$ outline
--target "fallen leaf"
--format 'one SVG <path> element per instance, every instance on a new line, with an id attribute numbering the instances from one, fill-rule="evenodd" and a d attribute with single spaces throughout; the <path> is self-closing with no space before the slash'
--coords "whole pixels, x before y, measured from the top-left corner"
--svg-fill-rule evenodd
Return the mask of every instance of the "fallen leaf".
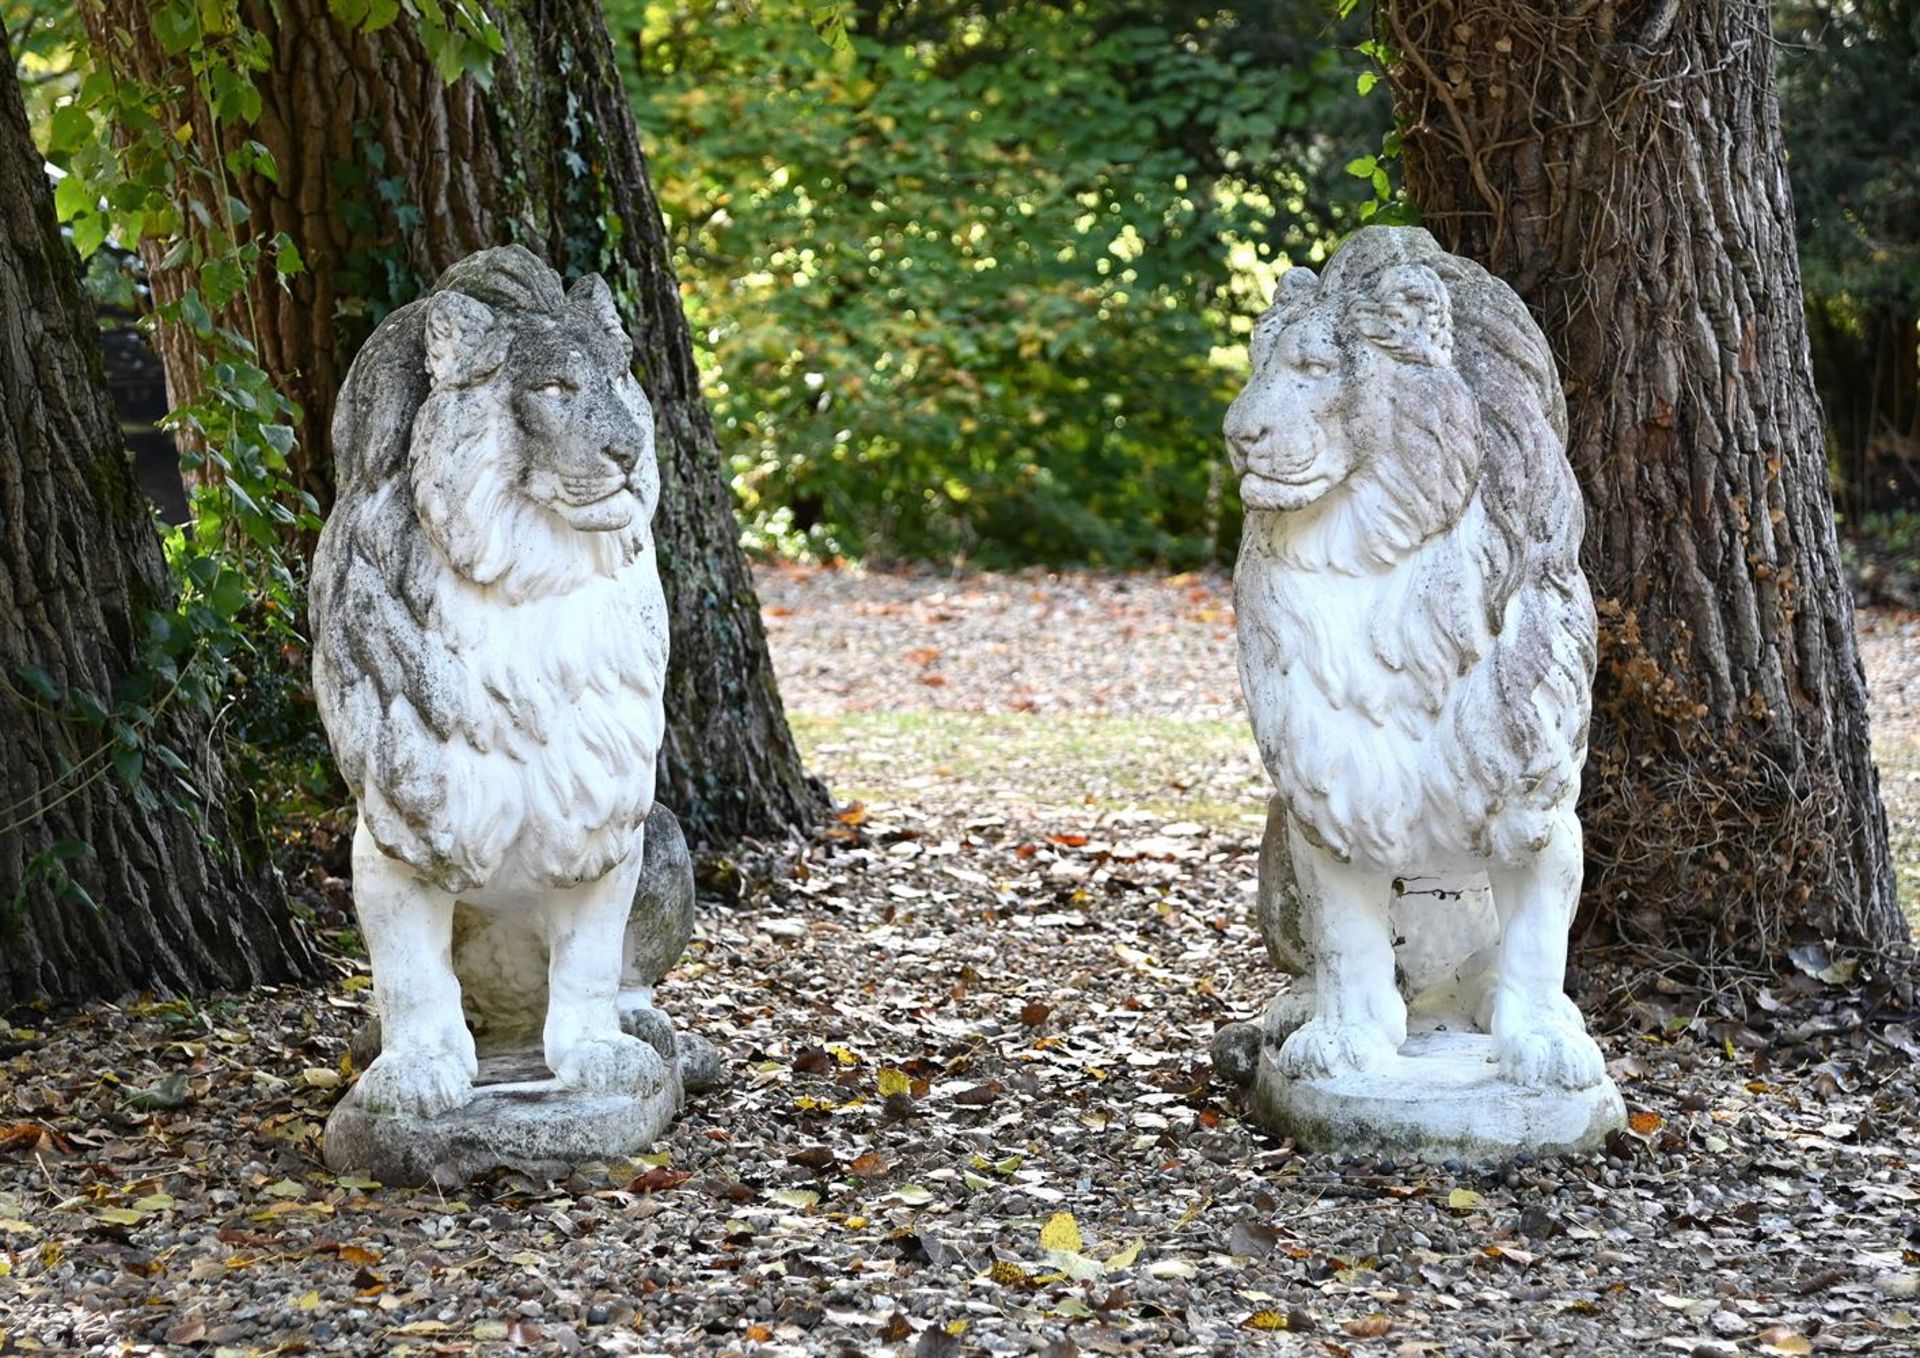
<path id="1" fill-rule="evenodd" d="M 655 1165 L 629 1183 L 629 1191 L 646 1194 L 677 1187 L 692 1177 L 690 1171 Z"/>
<path id="2" fill-rule="evenodd" d="M 1074 1216 L 1069 1212 L 1058 1212 L 1050 1218 L 1040 1232 L 1039 1243 L 1043 1250 L 1058 1251 L 1077 1254 L 1083 1249 L 1082 1237 Z"/>

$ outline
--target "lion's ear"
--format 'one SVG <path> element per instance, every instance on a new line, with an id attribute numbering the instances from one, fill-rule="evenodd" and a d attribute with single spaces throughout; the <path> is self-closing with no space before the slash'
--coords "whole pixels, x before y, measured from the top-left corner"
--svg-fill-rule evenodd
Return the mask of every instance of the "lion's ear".
<path id="1" fill-rule="evenodd" d="M 1355 328 L 1376 345 L 1405 360 L 1440 366 L 1450 365 L 1453 347 L 1450 299 L 1444 283 L 1435 271 L 1424 265 L 1402 265 L 1383 272 L 1370 295 L 1354 305 L 1350 313 Z"/>
<path id="2" fill-rule="evenodd" d="M 447 291 L 435 294 L 428 304 L 426 320 L 426 365 L 434 385 L 468 385 L 492 375 L 506 358 L 506 335 L 496 333 L 497 315 L 491 307 L 459 292 Z"/>
<path id="3" fill-rule="evenodd" d="M 569 289 L 568 297 L 570 306 L 586 315 L 622 347 L 629 350 L 632 344 L 609 287 L 598 273 L 581 276 Z"/>
<path id="4" fill-rule="evenodd" d="M 1300 266 L 1292 266 L 1282 272 L 1276 283 L 1271 305 L 1276 307 L 1310 301 L 1317 287 L 1318 278 L 1313 270 Z"/>

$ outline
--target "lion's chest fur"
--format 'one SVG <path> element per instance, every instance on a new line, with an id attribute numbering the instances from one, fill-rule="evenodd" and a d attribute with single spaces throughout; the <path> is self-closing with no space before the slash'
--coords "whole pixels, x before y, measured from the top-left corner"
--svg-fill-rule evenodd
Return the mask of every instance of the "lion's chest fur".
<path id="1" fill-rule="evenodd" d="M 455 705 L 463 715 L 457 737 L 448 743 L 446 822 L 454 854 L 482 879 L 499 884 L 561 885 L 598 878 L 624 858 L 653 801 L 656 756 L 665 729 L 662 700 L 666 655 L 667 616 L 650 551 L 610 578 L 596 578 L 563 595 L 501 607 L 474 586 L 450 577 L 442 581 L 438 610 L 449 663 L 463 692 Z"/>
<path id="2" fill-rule="evenodd" d="M 656 759 L 665 729 L 662 696 L 668 649 L 666 608 L 652 551 L 643 551 L 615 573 L 584 579 L 566 591 L 514 599 L 448 570 L 421 537 L 383 537 L 378 528 L 403 515 L 397 502 L 389 515 L 373 514 L 353 551 L 322 551 L 332 624 L 321 635 L 315 683 L 342 768 L 359 797 L 362 815 L 382 850 L 450 891 L 506 894 L 595 880 L 626 859 L 653 801 Z"/>
<path id="3" fill-rule="evenodd" d="M 1300 526 L 1275 516 L 1251 516 L 1235 578 L 1243 687 L 1262 757 L 1284 801 L 1310 838 L 1335 852 L 1400 872 L 1427 870 L 1495 854 L 1506 857 L 1540 837 L 1543 805 L 1559 796 L 1542 780 L 1542 762 L 1566 767 L 1568 750 L 1516 749 L 1503 704 L 1561 701 L 1559 696 L 1501 690 L 1505 654 L 1530 595 L 1524 588 L 1509 600 L 1498 634 L 1487 624 L 1486 585 L 1461 545 L 1472 540 L 1477 513 L 1391 566 L 1337 570 L 1299 536 Z"/>

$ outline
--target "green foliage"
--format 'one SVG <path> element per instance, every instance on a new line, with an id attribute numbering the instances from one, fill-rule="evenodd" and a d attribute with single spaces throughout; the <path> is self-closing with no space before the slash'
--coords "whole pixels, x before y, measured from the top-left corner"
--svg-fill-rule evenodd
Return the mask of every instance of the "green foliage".
<path id="1" fill-rule="evenodd" d="M 831 554 L 974 558 L 983 562 L 1196 562 L 1229 550 L 1238 525 L 1217 432 L 1243 364 L 1244 335 L 1285 261 L 1312 262 L 1379 201 L 1384 171 L 1347 176 L 1353 146 L 1378 140 L 1382 111 L 1354 99 L 1352 56 L 1333 41 L 1326 11 L 1074 4 L 845 6 L 845 40 L 815 6 L 708 4 L 693 11 L 615 0 L 608 7 L 652 157 L 655 182 L 675 235 L 687 307 L 752 543 L 763 548 Z"/>
<path id="2" fill-rule="evenodd" d="M 197 396 L 166 416 L 193 477 L 191 526 L 162 538 L 176 586 L 172 606 L 146 613 L 139 660 L 110 695 L 58 687 L 32 666 L 19 675 L 40 711 L 70 732 L 73 755 L 55 786 L 0 814 L 5 831 L 15 831 L 100 778 L 116 777 L 145 809 L 167 803 L 192 812 L 200 801 L 189 753 L 170 749 L 157 737 L 159 715 L 178 702 L 213 718 L 253 676 L 267 675 L 301 644 L 296 624 L 304 609 L 298 539 L 318 528 L 317 504 L 287 479 L 297 413 L 257 360 L 248 284 L 263 271 L 283 281 L 305 268 L 295 244 L 281 233 L 268 238 L 250 227 L 245 206 L 229 189 L 230 174 L 277 175 L 271 153 L 244 132 L 262 110 L 253 78 L 268 62 L 264 41 L 241 21 L 237 0 L 174 0 L 152 10 L 153 38 L 181 61 L 187 85 L 156 89 L 118 78 L 91 50 L 75 13 L 62 6 L 17 6 L 8 23 L 28 32 L 19 59 L 35 96 L 32 115 L 44 153 L 59 173 L 55 209 L 88 267 L 88 280 L 128 298 L 139 286 L 115 261 L 145 243 L 180 283 L 165 300 L 149 299 L 149 317 L 192 332 L 201 361 Z M 210 125 L 196 129 L 189 111 L 197 105 Z"/>
<path id="3" fill-rule="evenodd" d="M 1782 125 L 1786 138 L 1815 372 L 1827 416 L 1836 494 L 1857 529 L 1874 510 L 1899 507 L 1920 491 L 1920 235 L 1920 79 L 1920 0 L 1876 0 L 1840 5 L 1794 1 L 1776 9 Z"/>
<path id="4" fill-rule="evenodd" d="M 329 14 L 347 29 L 374 34 L 396 22 L 404 12 L 414 20 L 419 36 L 440 78 L 449 84 L 463 76 L 471 76 L 483 89 L 491 87 L 493 61 L 505 51 L 504 37 L 482 5 L 461 0 L 328 0 Z"/>
<path id="5" fill-rule="evenodd" d="M 1867 0 L 1839 5 L 1793 1 L 1777 7 L 1776 28 L 1784 40 L 1779 67 L 1782 119 L 1788 140 L 1801 258 L 1807 286 L 1814 294 L 1880 301 L 1920 313 L 1920 164 L 1914 150 L 1920 143 L 1920 0 Z"/>

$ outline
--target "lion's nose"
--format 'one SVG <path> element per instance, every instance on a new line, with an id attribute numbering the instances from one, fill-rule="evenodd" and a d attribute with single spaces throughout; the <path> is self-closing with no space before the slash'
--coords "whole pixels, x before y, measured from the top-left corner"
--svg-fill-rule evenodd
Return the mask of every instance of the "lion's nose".
<path id="1" fill-rule="evenodd" d="M 1265 424 L 1229 418 L 1225 428 L 1225 432 L 1230 448 L 1243 457 L 1250 457 L 1268 438 L 1271 429 Z"/>
<path id="2" fill-rule="evenodd" d="M 640 449 L 637 440 L 618 439 L 609 442 L 603 450 L 605 456 L 617 466 L 623 473 L 631 471 L 638 462 Z"/>

